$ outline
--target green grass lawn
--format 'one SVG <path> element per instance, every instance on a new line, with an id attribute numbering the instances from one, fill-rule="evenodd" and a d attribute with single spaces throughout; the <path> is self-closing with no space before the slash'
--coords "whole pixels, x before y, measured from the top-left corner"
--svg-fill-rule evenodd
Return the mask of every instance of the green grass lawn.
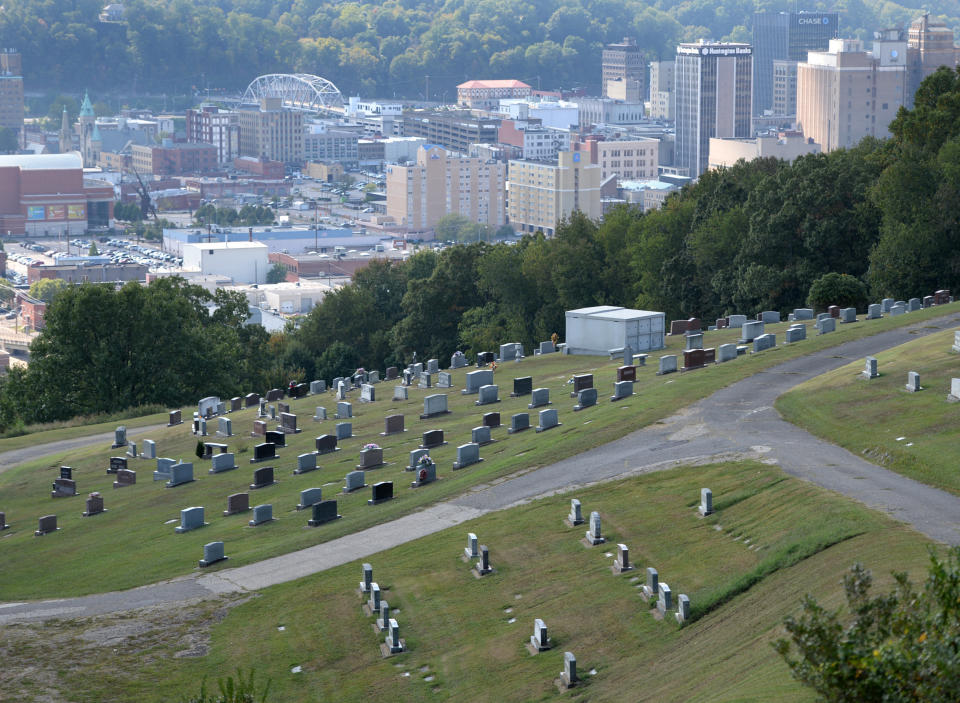
<path id="1" fill-rule="evenodd" d="M 62 687 L 81 701 L 171 701 L 198 690 L 200 681 L 254 666 L 260 679 L 272 681 L 271 701 L 462 700 L 495 702 L 553 700 L 565 650 L 574 651 L 585 684 L 568 695 L 583 701 L 809 701 L 814 697 L 796 683 L 768 643 L 784 634 L 780 624 L 808 592 L 832 609 L 842 602 L 841 576 L 858 559 L 874 571 L 879 587 L 887 588 L 893 569 L 923 575 L 929 543 L 914 532 L 855 503 L 757 462 L 680 468 L 590 488 L 486 516 L 368 558 L 410 651 L 386 660 L 379 655 L 379 636 L 361 611 L 359 562 L 267 589 L 229 612 L 213 629 L 209 654 L 194 659 L 173 656 L 186 645 L 179 641 L 157 649 L 149 636 L 117 646 L 109 659 L 76 664 L 68 651 L 60 667 Z M 674 620 L 656 621 L 638 594 L 646 566 L 654 566 L 676 595 L 689 594 L 696 619 L 681 629 Z M 582 500 L 585 516 L 597 509 L 603 518 L 607 544 L 587 549 L 580 542 L 586 526 L 570 528 L 563 524 L 572 496 Z M 495 574 L 477 580 L 460 559 L 468 530 L 489 546 Z M 555 648 L 533 657 L 524 648 L 536 617 L 545 620 Z M 628 544 L 636 571 L 614 576 L 610 569 L 617 541 Z M 716 514 L 700 519 L 695 508 L 702 485 L 714 489 Z"/>
<path id="2" fill-rule="evenodd" d="M 960 375 L 960 355 L 952 352 L 953 334 L 952 329 L 913 341 L 877 355 L 880 377 L 870 380 L 862 379 L 863 361 L 855 362 L 806 382 L 778 399 L 776 406 L 786 419 L 873 462 L 927 484 L 960 494 L 960 476 L 956 469 L 960 456 L 960 405 L 947 402 L 952 377 Z M 909 371 L 919 372 L 922 390 L 914 394 L 905 390 Z"/>
<path id="3" fill-rule="evenodd" d="M 249 493 L 251 505 L 272 502 L 277 522 L 255 529 L 245 527 L 250 514 L 222 517 L 228 494 L 246 490 L 251 481 L 254 409 L 231 414 L 237 436 L 224 440 L 237 455 L 239 470 L 208 476 L 209 462 L 196 460 L 189 424 L 158 430 L 151 438 L 157 441 L 158 455 L 194 461 L 196 482 L 172 489 L 150 480 L 156 462 L 131 459 L 129 467 L 138 471 L 138 485 L 113 491 L 113 477 L 105 474 L 110 455 L 121 453 L 104 445 L 28 463 L 0 474 L 0 508 L 14 528 L 0 533 L 0 549 L 5 567 L 0 571 L 0 600 L 71 596 L 129 588 L 193 572 L 205 542 L 224 540 L 233 567 L 316 544 L 408 513 L 511 474 L 547 464 L 617 438 L 664 417 L 730 383 L 781 362 L 852 339 L 959 310 L 960 303 L 898 317 L 838 327 L 838 332 L 686 374 L 655 376 L 657 354 L 638 373 L 635 398 L 617 403 L 608 402 L 618 363 L 603 358 L 550 355 L 502 365 L 495 375 L 503 402 L 490 406 L 474 407 L 475 396 L 461 396 L 466 368 L 453 372 L 455 388 L 449 391 L 451 415 L 419 421 L 424 395 L 443 391 L 410 389 L 409 401 L 391 402 L 392 382 L 377 385 L 378 402 L 364 405 L 354 397 L 354 438 L 341 442 L 342 451 L 320 457 L 321 470 L 294 477 L 297 454 L 313 450 L 315 435 L 333 432 L 334 420 L 312 423 L 314 405 L 325 405 L 331 418 L 336 404 L 331 394 L 292 401 L 304 432 L 290 438 L 274 463 L 279 484 Z M 544 434 L 529 432 L 511 436 L 503 429 L 493 431 L 497 442 L 481 449 L 483 463 L 455 473 L 451 469 L 457 445 L 469 441 L 471 428 L 480 424 L 483 411 L 499 410 L 506 425 L 512 412 L 527 412 L 528 397 L 509 399 L 513 376 L 532 375 L 534 387 L 548 387 L 563 426 Z M 375 507 L 367 507 L 368 490 L 340 497 L 344 475 L 357 465 L 360 448 L 370 441 L 382 445 L 388 466 L 368 473 L 367 482 L 394 480 L 397 499 Z M 419 444 L 423 430 L 444 428 L 448 445 L 432 452 L 443 480 L 422 489 L 409 490 L 410 473 L 403 471 L 411 451 Z M 336 496 L 343 519 L 312 530 L 305 527 L 309 514 L 294 511 L 301 489 L 322 486 L 326 497 Z M 575 372 L 593 372 L 601 397 L 599 406 L 574 414 L 566 380 Z M 80 493 L 76 498 L 50 499 L 50 485 L 61 463 L 73 466 Z M 208 527 L 182 535 L 173 533 L 181 508 L 205 505 Z M 110 512 L 82 519 L 86 493 L 100 490 Z M 381 438 L 385 414 L 404 413 L 408 432 Z M 56 513 L 61 531 L 39 538 L 33 536 L 39 515 Z M 705 343 L 711 346 L 736 340 L 737 330 L 706 333 Z M 677 353 L 683 339 L 668 337 L 667 353 Z M 781 337 L 787 323 L 768 326 Z M 50 431 L 49 441 L 75 429 Z"/>

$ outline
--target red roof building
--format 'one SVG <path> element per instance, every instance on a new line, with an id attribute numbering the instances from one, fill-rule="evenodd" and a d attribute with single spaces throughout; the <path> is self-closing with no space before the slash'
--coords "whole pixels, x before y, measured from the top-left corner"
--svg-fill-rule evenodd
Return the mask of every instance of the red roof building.
<path id="1" fill-rule="evenodd" d="M 458 98 L 458 105 L 464 106 L 474 109 L 490 110 L 498 108 L 500 99 L 528 98 L 531 94 L 531 86 L 521 81 L 512 80 L 471 80 L 457 86 Z"/>

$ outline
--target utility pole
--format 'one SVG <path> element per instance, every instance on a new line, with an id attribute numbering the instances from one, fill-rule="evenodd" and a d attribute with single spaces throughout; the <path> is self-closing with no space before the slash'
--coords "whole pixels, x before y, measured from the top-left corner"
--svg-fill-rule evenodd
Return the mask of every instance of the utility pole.
<path id="1" fill-rule="evenodd" d="M 425 92 L 425 102 L 429 102 L 429 83 L 430 77 L 431 76 L 427 75 L 425 77 L 426 81 Z"/>

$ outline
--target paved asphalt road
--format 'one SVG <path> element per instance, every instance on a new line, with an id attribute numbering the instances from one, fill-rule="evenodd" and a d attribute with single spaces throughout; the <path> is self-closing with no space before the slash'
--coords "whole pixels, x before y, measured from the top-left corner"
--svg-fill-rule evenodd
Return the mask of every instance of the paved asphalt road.
<path id="1" fill-rule="evenodd" d="M 784 421 L 772 407 L 776 398 L 793 386 L 848 363 L 930 333 L 960 325 L 960 316 L 956 314 L 853 341 L 784 363 L 726 387 L 666 419 L 613 442 L 491 486 L 477 488 L 467 494 L 407 516 L 326 543 L 245 566 L 202 575 L 192 575 L 127 591 L 52 601 L 0 604 L 0 624 L 16 621 L 95 615 L 167 603 L 184 603 L 221 594 L 253 590 L 316 573 L 462 523 L 480 515 L 580 486 L 707 460 L 749 455 L 774 460 L 788 473 L 851 497 L 910 525 L 933 540 L 960 545 L 960 498 L 883 469 Z M 44 453 L 70 448 L 59 444 L 33 448 Z M 10 460 L 7 455 L 0 455 L 0 468 Z"/>

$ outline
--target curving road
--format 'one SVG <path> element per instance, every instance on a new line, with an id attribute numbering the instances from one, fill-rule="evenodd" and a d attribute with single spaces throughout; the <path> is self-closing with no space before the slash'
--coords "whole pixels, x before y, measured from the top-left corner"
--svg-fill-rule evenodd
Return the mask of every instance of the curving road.
<path id="1" fill-rule="evenodd" d="M 220 595 L 258 589 L 329 569 L 462 523 L 481 515 L 580 486 L 688 464 L 733 457 L 758 456 L 774 460 L 788 473 L 846 495 L 906 523 L 933 540 L 960 545 L 960 497 L 920 483 L 870 463 L 783 420 L 773 408 L 775 398 L 796 385 L 838 367 L 927 334 L 960 325 L 960 315 L 954 314 L 853 341 L 784 363 L 726 387 L 670 417 L 613 442 L 491 486 L 479 487 L 464 495 L 391 522 L 312 547 L 245 566 L 202 575 L 192 575 L 123 592 L 52 601 L 0 604 L 0 624 L 14 621 L 86 616 L 169 603 L 181 603 Z"/>

